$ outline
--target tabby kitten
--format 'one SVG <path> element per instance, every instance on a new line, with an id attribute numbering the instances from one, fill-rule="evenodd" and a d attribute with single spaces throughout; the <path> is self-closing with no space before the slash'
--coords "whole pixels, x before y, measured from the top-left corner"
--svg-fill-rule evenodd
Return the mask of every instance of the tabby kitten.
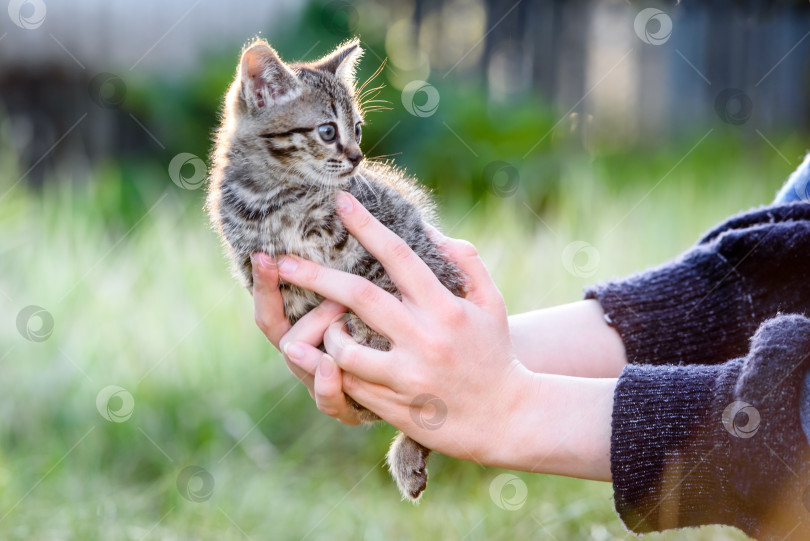
<path id="1" fill-rule="evenodd" d="M 243 51 L 235 79 L 226 96 L 222 123 L 217 133 L 206 207 L 230 254 L 237 275 L 248 289 L 253 290 L 250 254 L 259 250 L 273 256 L 294 254 L 326 266 L 361 275 L 387 291 L 401 297 L 380 263 L 344 228 L 335 211 L 336 190 L 346 190 L 355 196 L 376 218 L 406 241 L 453 294 L 463 296 L 463 278 L 457 267 L 446 259 L 426 234 L 424 224 L 434 221 L 433 207 L 425 193 L 412 180 L 393 167 L 364 162 L 360 146 L 363 118 L 355 88 L 354 67 L 362 52 L 357 39 L 343 45 L 326 57 L 313 63 L 285 64 L 264 40 L 256 40 Z M 388 466 L 403 496 L 418 501 L 427 483 L 426 459 L 431 451 L 400 432 L 395 439 L 387 455 Z M 286 316 L 293 324 L 323 300 L 319 295 L 286 283 L 280 283 Z M 390 342 L 355 317 L 349 318 L 349 331 L 357 342 L 381 350 L 390 350 Z M 372 423 L 380 418 L 347 397 L 363 422 Z"/>

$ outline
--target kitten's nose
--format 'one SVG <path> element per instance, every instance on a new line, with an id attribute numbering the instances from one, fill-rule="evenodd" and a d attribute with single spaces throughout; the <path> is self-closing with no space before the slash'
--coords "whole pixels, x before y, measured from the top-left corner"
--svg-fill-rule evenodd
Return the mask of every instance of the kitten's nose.
<path id="1" fill-rule="evenodd" d="M 345 154 L 347 159 L 351 162 L 355 167 L 362 161 L 363 157 L 362 153 L 358 147 L 347 149 Z"/>

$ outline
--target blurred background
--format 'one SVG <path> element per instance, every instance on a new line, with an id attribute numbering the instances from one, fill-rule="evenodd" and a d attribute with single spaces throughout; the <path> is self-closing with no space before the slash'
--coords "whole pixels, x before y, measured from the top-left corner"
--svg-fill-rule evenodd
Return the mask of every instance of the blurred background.
<path id="1" fill-rule="evenodd" d="M 805 2 L 662 2 L 523 0 L 232 1 L 11 0 L 0 18 L 0 368 L 0 539 L 624 539 L 627 533 L 613 512 L 610 484 L 493 469 L 433 455 L 430 486 L 419 507 L 402 502 L 381 461 L 394 431 L 390 426 L 347 428 L 322 415 L 253 323 L 251 298 L 232 278 L 202 209 L 208 155 L 221 101 L 245 41 L 260 34 L 287 60 L 314 60 L 351 36 L 360 36 L 365 51 L 359 78 L 364 81 L 387 59 L 377 80 L 390 109 L 368 115 L 363 145 L 366 156 L 391 160 L 419 178 L 435 194 L 446 233 L 475 242 L 514 313 L 578 300 L 585 285 L 629 274 L 672 258 L 695 242 L 700 234 L 733 213 L 767 203 L 807 151 L 810 125 L 810 6 Z M 733 529 L 716 528 L 649 536 L 653 539 L 744 539 Z"/>

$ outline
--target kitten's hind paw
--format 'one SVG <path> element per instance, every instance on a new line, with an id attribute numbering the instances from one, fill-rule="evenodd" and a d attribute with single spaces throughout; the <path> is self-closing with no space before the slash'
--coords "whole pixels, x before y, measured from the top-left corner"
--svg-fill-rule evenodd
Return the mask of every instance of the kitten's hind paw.
<path id="1" fill-rule="evenodd" d="M 392 476 L 395 480 L 404 499 L 408 499 L 415 503 L 418 502 L 427 484 L 428 474 L 426 466 L 426 460 L 431 451 L 417 442 L 403 434 L 399 433 L 392 444 L 387 455 L 387 462 Z"/>

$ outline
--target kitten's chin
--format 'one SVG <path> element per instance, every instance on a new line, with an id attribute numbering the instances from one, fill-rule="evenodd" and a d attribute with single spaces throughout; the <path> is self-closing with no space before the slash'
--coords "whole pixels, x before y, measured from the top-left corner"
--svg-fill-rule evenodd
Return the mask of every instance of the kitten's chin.
<path id="1" fill-rule="evenodd" d="M 352 170 L 351 172 L 341 175 L 335 178 L 334 182 L 336 186 L 342 189 L 346 187 L 350 184 L 350 180 L 356 171 L 357 170 Z"/>
<path id="2" fill-rule="evenodd" d="M 339 184 L 348 182 L 351 177 L 357 172 L 358 168 L 354 166 L 354 168 L 341 172 L 337 172 L 331 171 L 326 173 L 325 176 L 326 181 L 333 184 L 337 183 Z"/>
<path id="3" fill-rule="evenodd" d="M 322 173 L 318 175 L 314 175 L 307 181 L 310 183 L 317 186 L 321 186 L 325 188 L 345 188 L 349 183 L 351 177 L 356 170 L 353 170 L 347 173 L 338 173 L 332 172 Z"/>

